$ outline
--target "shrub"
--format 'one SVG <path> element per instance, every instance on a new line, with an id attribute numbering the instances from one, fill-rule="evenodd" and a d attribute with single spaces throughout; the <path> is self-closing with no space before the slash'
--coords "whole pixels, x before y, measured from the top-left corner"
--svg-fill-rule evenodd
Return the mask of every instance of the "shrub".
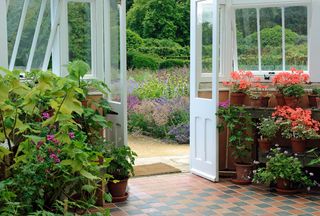
<path id="1" fill-rule="evenodd" d="M 174 68 L 183 67 L 189 64 L 189 61 L 182 60 L 178 59 L 169 59 L 162 61 L 160 64 L 160 69 L 170 68 Z"/>
<path id="2" fill-rule="evenodd" d="M 157 70 L 159 67 L 161 60 L 159 57 L 148 55 L 135 51 L 129 51 L 128 54 L 128 68 L 135 68 L 139 69 L 146 68 L 153 70 Z"/>
<path id="3" fill-rule="evenodd" d="M 188 144 L 190 141 L 190 128 L 189 124 L 182 124 L 180 125 L 171 127 L 170 131 L 168 132 L 169 136 L 173 137 L 179 144 Z"/>
<path id="4" fill-rule="evenodd" d="M 135 89 L 133 93 L 140 99 L 154 99 L 162 97 L 164 94 L 165 89 L 166 87 L 164 83 L 159 81 L 160 80 L 156 78 L 152 78 L 147 81 L 143 83 L 141 83 L 137 89 Z"/>
<path id="5" fill-rule="evenodd" d="M 303 96 L 305 92 L 303 86 L 299 85 L 293 85 L 286 87 L 282 89 L 282 92 L 284 96 L 291 97 L 296 97 L 298 98 Z"/>
<path id="6" fill-rule="evenodd" d="M 143 44 L 144 43 L 142 38 L 136 33 L 129 29 L 126 30 L 127 38 L 127 49 L 129 50 L 136 49 L 142 46 Z"/>

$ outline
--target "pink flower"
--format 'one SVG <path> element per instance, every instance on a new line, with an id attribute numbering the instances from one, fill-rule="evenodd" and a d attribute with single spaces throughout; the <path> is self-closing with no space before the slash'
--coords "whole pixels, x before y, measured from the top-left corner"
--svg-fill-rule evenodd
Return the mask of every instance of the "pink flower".
<path id="1" fill-rule="evenodd" d="M 56 164 L 57 163 L 60 163 L 60 160 L 56 154 L 52 153 L 50 156 L 50 158 L 54 160 Z"/>
<path id="2" fill-rule="evenodd" d="M 37 144 L 36 148 L 39 149 L 40 149 L 40 147 L 45 143 L 43 141 L 39 141 Z"/>
<path id="3" fill-rule="evenodd" d="M 47 140 L 49 141 L 53 141 L 54 139 L 54 135 L 47 135 Z"/>
<path id="4" fill-rule="evenodd" d="M 42 118 L 45 119 L 49 119 L 50 118 L 50 114 L 46 112 L 43 112 L 42 114 Z"/>
<path id="5" fill-rule="evenodd" d="M 74 139 L 75 137 L 75 136 L 74 132 L 70 132 L 69 135 L 70 139 Z"/>

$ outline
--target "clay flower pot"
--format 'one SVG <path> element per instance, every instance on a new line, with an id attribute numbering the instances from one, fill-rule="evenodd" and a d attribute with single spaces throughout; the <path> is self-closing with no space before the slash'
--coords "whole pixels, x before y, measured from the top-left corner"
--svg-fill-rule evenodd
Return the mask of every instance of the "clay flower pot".
<path id="1" fill-rule="evenodd" d="M 252 163 L 248 164 L 235 163 L 236 171 L 236 178 L 231 180 L 232 182 L 236 184 L 243 185 L 251 184 L 252 182 L 253 169 L 253 165 Z"/>
<path id="2" fill-rule="evenodd" d="M 256 108 L 261 107 L 261 102 L 260 98 L 255 99 L 251 98 L 250 99 L 250 104 L 251 106 Z"/>
<path id="3" fill-rule="evenodd" d="M 316 99 L 316 105 L 317 103 L 316 108 L 320 109 L 320 98 L 318 96 Z"/>
<path id="4" fill-rule="evenodd" d="M 247 94 L 243 93 L 232 92 L 230 96 L 230 102 L 232 105 L 241 106 L 244 104 L 244 100 L 246 95 Z"/>
<path id="5" fill-rule="evenodd" d="M 284 96 L 282 94 L 278 93 L 275 94 L 276 98 L 276 99 L 278 106 L 284 106 L 285 104 Z"/>
<path id="6" fill-rule="evenodd" d="M 300 98 L 294 97 L 284 97 L 285 102 L 285 106 L 286 105 L 292 108 L 296 108 L 298 105 L 300 101 Z"/>
<path id="7" fill-rule="evenodd" d="M 126 193 L 127 183 L 128 185 L 128 179 L 123 179 L 125 180 L 120 180 L 119 182 L 115 183 L 111 181 L 107 183 L 108 190 L 112 196 L 112 201 L 115 202 L 122 202 L 128 199 L 128 193 Z"/>
<path id="8" fill-rule="evenodd" d="M 305 140 L 297 139 L 291 139 L 291 145 L 293 154 L 294 153 L 304 153 L 305 151 L 306 146 L 305 145 Z"/>
<path id="9" fill-rule="evenodd" d="M 269 151 L 271 147 L 271 142 L 267 139 L 258 139 L 259 147 L 262 152 L 265 153 Z"/>
<path id="10" fill-rule="evenodd" d="M 288 194 L 288 195 L 297 193 L 298 191 L 298 190 L 294 188 L 292 182 L 291 182 L 288 180 L 280 178 L 281 179 L 277 179 L 276 186 L 276 191 L 279 193 L 284 194 Z"/>
<path id="11" fill-rule="evenodd" d="M 260 103 L 261 107 L 268 107 L 269 105 L 269 103 L 270 97 L 262 96 L 260 98 Z"/>
<path id="12" fill-rule="evenodd" d="M 312 108 L 316 108 L 317 106 L 317 96 L 315 95 L 308 95 L 309 107 Z"/>

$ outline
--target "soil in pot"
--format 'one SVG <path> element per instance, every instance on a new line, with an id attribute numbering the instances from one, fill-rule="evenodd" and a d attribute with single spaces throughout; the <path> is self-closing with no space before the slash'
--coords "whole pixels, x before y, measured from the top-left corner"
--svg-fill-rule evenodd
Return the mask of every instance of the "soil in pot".
<path id="1" fill-rule="evenodd" d="M 300 98 L 292 97 L 284 97 L 285 102 L 285 106 L 286 105 L 292 108 L 296 108 L 298 105 L 300 101 Z"/>
<path id="2" fill-rule="evenodd" d="M 282 94 L 278 93 L 276 93 L 275 97 L 276 95 L 276 99 L 278 106 L 284 106 L 285 104 L 284 96 Z"/>
<path id="3" fill-rule="evenodd" d="M 232 94 L 231 92 L 230 99 L 230 103 L 233 105 L 242 106 L 244 104 L 244 100 L 246 95 L 245 93 L 237 93 L 233 92 Z"/>
<path id="4" fill-rule="evenodd" d="M 261 98 L 260 96 L 260 103 L 261 107 L 268 107 L 269 105 L 269 103 L 270 97 L 266 97 L 262 96 Z"/>
<path id="5" fill-rule="evenodd" d="M 127 185 L 128 183 L 128 179 L 123 179 L 125 180 L 120 180 L 119 182 L 115 183 L 111 181 L 107 183 L 108 190 L 112 196 L 113 197 L 113 201 L 116 202 L 125 201 L 128 196 L 128 194 L 126 192 Z M 118 201 L 119 200 L 121 201 Z"/>
<path id="6" fill-rule="evenodd" d="M 265 139 L 258 139 L 259 147 L 262 152 L 265 153 L 269 151 L 270 151 L 271 146 L 271 142 L 269 140 Z"/>
<path id="7" fill-rule="evenodd" d="M 251 106 L 256 108 L 261 107 L 261 102 L 260 98 L 256 99 L 254 99 L 250 98 L 250 106 Z"/>
<path id="8" fill-rule="evenodd" d="M 284 179 L 277 179 L 276 186 L 276 191 L 281 194 L 288 194 L 288 195 L 297 193 L 298 191 L 299 190 L 295 188 L 293 183 L 288 180 Z"/>
<path id="9" fill-rule="evenodd" d="M 243 185 L 251 184 L 252 183 L 253 165 L 252 163 L 248 164 L 245 164 L 235 163 L 236 171 L 236 178 L 231 180 L 233 183 Z"/>
<path id="10" fill-rule="evenodd" d="M 309 107 L 314 108 L 318 107 L 317 106 L 317 96 L 315 95 L 308 95 Z"/>
<path id="11" fill-rule="evenodd" d="M 305 151 L 306 146 L 305 145 L 305 140 L 295 139 L 291 139 L 291 145 L 293 154 L 294 153 L 304 153 Z"/>

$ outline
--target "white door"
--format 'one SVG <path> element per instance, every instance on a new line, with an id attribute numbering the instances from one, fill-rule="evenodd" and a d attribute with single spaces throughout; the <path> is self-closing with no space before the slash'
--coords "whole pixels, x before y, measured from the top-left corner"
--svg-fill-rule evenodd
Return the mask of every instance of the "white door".
<path id="1" fill-rule="evenodd" d="M 105 81 L 111 89 L 111 93 L 109 96 L 109 101 L 113 111 L 118 114 L 110 114 L 109 118 L 113 123 L 112 129 L 107 131 L 107 137 L 117 145 L 127 145 L 127 94 L 126 71 L 126 15 L 125 17 L 126 9 L 125 0 L 109 0 L 104 2 L 104 17 L 105 39 L 105 72 L 106 74 Z"/>
<path id="2" fill-rule="evenodd" d="M 190 164 L 190 169 L 192 173 L 203 177 L 212 181 L 218 181 L 218 144 L 217 119 L 215 114 L 217 110 L 218 92 L 218 69 L 217 58 L 219 49 L 217 45 L 218 39 L 218 9 L 216 0 L 191 0 L 191 68 L 190 111 L 190 143 L 191 147 Z M 208 51 L 212 47 L 212 52 Z"/>

